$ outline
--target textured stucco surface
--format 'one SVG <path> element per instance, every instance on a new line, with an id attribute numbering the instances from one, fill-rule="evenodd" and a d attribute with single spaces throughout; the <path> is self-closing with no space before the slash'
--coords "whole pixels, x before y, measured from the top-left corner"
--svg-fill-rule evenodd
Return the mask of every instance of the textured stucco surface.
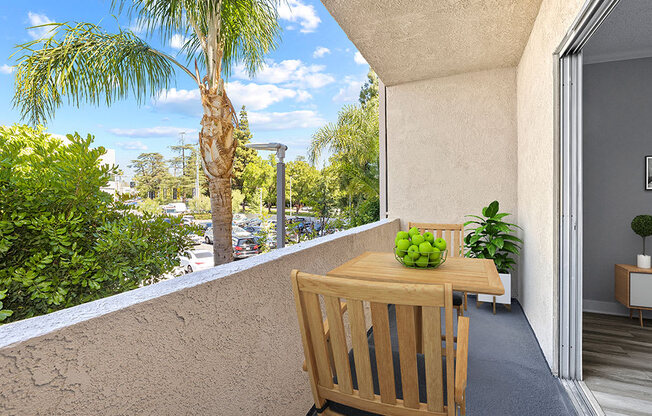
<path id="1" fill-rule="evenodd" d="M 330 0 L 321 0 L 326 7 L 386 85 L 394 85 L 406 82 L 503 67 L 517 66 L 542 0 Z"/>
<path id="2" fill-rule="evenodd" d="M 239 272 L 222 277 L 221 267 L 178 278 L 183 289 L 102 314 L 92 304 L 82 305 L 95 312 L 95 317 L 0 349 L 0 414 L 5 415 L 290 415 L 304 415 L 313 402 L 307 376 L 301 369 L 303 357 L 289 275 L 292 268 L 314 273 L 323 273 L 367 250 L 390 250 L 399 221 L 386 221 L 329 237 L 238 262 Z M 39 328 L 28 323 L 44 316 L 25 321 L 24 328 Z M 20 322 L 12 325 L 8 332 L 20 330 Z M 187 284 L 193 279 L 201 281 L 198 285 Z"/>
<path id="3" fill-rule="evenodd" d="M 555 139 L 554 95 L 555 90 L 553 54 L 580 10 L 585 0 L 543 0 L 541 7 L 517 70 L 518 165 L 518 221 L 523 228 L 524 248 L 520 261 L 519 299 L 551 368 L 556 371 L 555 347 L 556 333 L 555 323 L 557 299 L 555 260 L 558 256 L 556 249 L 557 230 L 555 219 L 558 214 L 557 197 L 557 171 L 556 160 L 558 149 Z"/>

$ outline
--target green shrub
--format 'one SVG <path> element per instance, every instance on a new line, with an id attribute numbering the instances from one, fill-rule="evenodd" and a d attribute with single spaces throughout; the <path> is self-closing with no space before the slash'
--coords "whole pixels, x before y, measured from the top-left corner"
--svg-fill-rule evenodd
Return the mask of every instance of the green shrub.
<path id="1" fill-rule="evenodd" d="M 160 280 L 165 273 L 171 272 L 178 263 L 177 254 L 189 246 L 188 229 L 179 225 L 179 220 L 160 217 L 134 215 L 120 202 L 114 201 L 111 195 L 100 190 L 114 173 L 115 167 L 100 166 L 100 157 L 106 151 L 101 147 L 91 149 L 93 137 L 82 138 L 77 134 L 67 136 L 68 145 L 39 129 L 19 125 L 10 127 L 0 126 L 0 294 L 3 298 L 0 307 L 0 320 L 13 321 L 47 313 L 132 289 Z"/>
<path id="2" fill-rule="evenodd" d="M 638 215 L 632 220 L 631 225 L 632 230 L 638 235 L 642 237 L 643 241 L 643 253 L 645 256 L 646 248 L 646 237 L 652 236 L 652 215 Z"/>
<path id="3" fill-rule="evenodd" d="M 498 201 L 494 201 L 482 210 L 482 216 L 466 215 L 475 219 L 463 223 L 465 228 L 470 225 L 475 225 L 471 232 L 465 236 L 464 241 L 467 250 L 465 254 L 468 257 L 487 259 L 492 259 L 499 273 L 507 273 L 514 267 L 515 261 L 513 256 L 519 256 L 521 240 L 514 235 L 516 228 L 521 228 L 514 224 L 504 222 L 503 218 L 509 215 L 508 213 L 499 213 L 499 205 Z"/>

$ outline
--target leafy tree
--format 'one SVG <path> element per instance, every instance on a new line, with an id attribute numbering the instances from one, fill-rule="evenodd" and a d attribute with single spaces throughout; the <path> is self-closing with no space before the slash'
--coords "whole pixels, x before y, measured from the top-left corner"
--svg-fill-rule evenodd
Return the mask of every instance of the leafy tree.
<path id="1" fill-rule="evenodd" d="M 286 168 L 286 183 L 292 178 L 292 187 L 286 187 L 288 194 L 291 190 L 291 199 L 293 206 L 298 214 L 301 208 L 303 208 L 313 192 L 319 177 L 319 171 L 309 164 L 301 157 L 298 157 L 295 161 L 288 162 Z"/>
<path id="2" fill-rule="evenodd" d="M 379 95 L 379 81 L 377 76 L 374 71 L 370 69 L 367 76 L 367 80 L 361 89 L 359 99 L 360 104 L 363 106 L 374 99 L 377 99 Z"/>
<path id="3" fill-rule="evenodd" d="M 195 212 L 208 212 L 210 209 L 210 199 L 206 196 L 201 194 L 198 196 L 193 198 L 188 201 L 188 208 Z"/>
<path id="4" fill-rule="evenodd" d="M 92 135 L 84 139 L 77 134 L 66 136 L 69 143 L 65 145 L 42 130 L 22 126 L 0 127 L 0 197 L 0 292 L 3 298 L 0 314 L 13 321 L 58 310 L 158 281 L 178 265 L 177 254 L 191 245 L 187 237 L 189 230 L 172 218 L 170 224 L 160 217 L 132 215 L 129 209 L 101 190 L 115 172 L 115 167 L 100 166 L 100 158 L 106 152 L 102 147 L 91 149 Z"/>
<path id="5" fill-rule="evenodd" d="M 150 198 L 154 198 L 160 193 L 162 186 L 169 176 L 168 168 L 163 156 L 159 153 L 142 153 L 128 166 L 135 170 L 134 182 L 136 182 L 138 191 L 144 196 Z"/>
<path id="6" fill-rule="evenodd" d="M 153 199 L 145 198 L 140 201 L 137 206 L 137 210 L 143 213 L 153 215 L 158 215 L 162 213 L 161 204 L 157 201 Z"/>
<path id="7" fill-rule="evenodd" d="M 237 212 L 240 207 L 245 205 L 244 204 L 244 199 L 245 199 L 244 195 L 240 190 L 236 189 L 235 188 L 232 192 L 232 211 Z"/>
<path id="8" fill-rule="evenodd" d="M 195 149 L 193 145 L 184 143 L 182 139 L 181 144 L 170 146 L 170 148 L 176 155 L 169 160 L 169 165 L 173 170 L 173 174 L 170 178 L 170 184 L 172 188 L 177 190 L 178 195 L 177 199 L 181 199 L 185 201 L 187 197 L 192 196 L 192 192 L 195 184 L 195 165 L 191 161 Z"/>
<path id="9" fill-rule="evenodd" d="M 238 62 L 252 75 L 262 66 L 266 54 L 275 48 L 280 28 L 277 21 L 276 0 L 114 0 L 112 8 L 119 13 L 124 9 L 144 28 L 146 37 L 159 33 L 163 44 L 169 44 L 173 36 L 180 34 L 188 38 L 181 50 L 192 70 L 164 52 L 157 50 L 129 30 L 119 29 L 117 33 L 108 33 L 98 26 L 90 23 L 49 23 L 51 37 L 19 45 L 14 100 L 23 117 L 36 124 L 53 117 L 56 109 L 66 101 L 77 106 L 84 102 L 97 105 L 104 103 L 109 105 L 132 94 L 140 103 L 146 102 L 172 83 L 179 69 L 195 82 L 200 93 L 203 112 L 199 137 L 199 146 L 203 161 L 204 171 L 208 177 L 212 208 L 215 265 L 232 261 L 231 226 L 231 178 L 237 141 L 233 134 L 237 121 L 236 112 L 226 93 L 224 79 Z"/>
<path id="10" fill-rule="evenodd" d="M 243 171 L 243 190 L 246 202 L 250 205 L 258 206 L 261 195 L 261 189 L 264 203 L 269 208 L 268 202 L 270 199 L 270 192 L 275 189 L 275 169 L 266 161 L 259 157 L 253 162 L 248 164 Z M 275 191 L 273 198 L 275 201 Z"/>
<path id="11" fill-rule="evenodd" d="M 324 235 L 335 216 L 337 207 L 338 190 L 336 178 L 337 173 L 332 167 L 323 168 L 319 174 L 315 185 L 307 201 L 307 205 L 312 206 L 313 211 L 317 216 L 317 221 L 318 235 Z"/>
<path id="12" fill-rule="evenodd" d="M 337 123 L 330 123 L 322 127 L 313 135 L 309 151 L 309 161 L 314 164 L 325 154 L 330 154 L 329 163 L 335 173 L 334 180 L 338 181 L 343 193 L 338 205 L 348 213 L 350 224 L 358 224 L 366 220 L 374 221 L 379 219 L 379 211 L 372 217 L 368 215 L 370 207 L 377 203 L 379 196 L 379 141 L 378 104 L 377 87 L 374 95 L 373 83 L 367 83 L 363 89 L 361 97 L 362 104 L 344 106 L 338 114 Z M 363 100 L 362 96 L 368 97 L 368 101 Z M 357 214 L 367 209 L 363 215 Z"/>
<path id="13" fill-rule="evenodd" d="M 638 215 L 632 220 L 631 225 L 632 230 L 638 235 L 642 237 L 643 243 L 643 253 L 645 256 L 646 250 L 646 237 L 652 236 L 652 215 Z"/>

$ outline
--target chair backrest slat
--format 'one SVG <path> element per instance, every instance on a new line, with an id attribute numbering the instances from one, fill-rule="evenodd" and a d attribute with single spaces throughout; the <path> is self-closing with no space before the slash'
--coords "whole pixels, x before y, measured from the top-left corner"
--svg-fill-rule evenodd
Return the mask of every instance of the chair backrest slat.
<path id="1" fill-rule="evenodd" d="M 367 329 L 364 311 L 364 305 L 363 301 L 357 300 L 348 300 L 348 312 L 351 331 L 351 338 L 353 349 L 354 361 L 356 368 L 357 383 L 360 396 L 366 399 L 374 399 L 373 382 L 369 352 L 369 345 L 367 335 Z"/>
<path id="2" fill-rule="evenodd" d="M 372 322 L 374 330 L 373 333 L 376 358 L 377 370 L 380 392 L 381 402 L 389 404 L 396 404 L 396 398 L 393 359 L 388 312 L 388 305 L 384 303 L 371 302 L 370 306 L 371 308 Z"/>
<path id="3" fill-rule="evenodd" d="M 419 408 L 419 392 L 417 362 L 417 353 L 415 319 L 415 307 L 403 305 L 396 305 L 397 330 L 399 343 L 399 353 L 403 396 L 404 406 L 410 408 Z"/>
<path id="4" fill-rule="evenodd" d="M 327 387 L 332 387 L 333 383 L 328 350 L 324 333 L 321 310 L 319 303 L 318 295 L 311 293 L 303 293 L 302 296 L 305 309 L 310 338 L 312 343 L 317 366 L 318 380 L 318 384 Z"/>
<path id="5" fill-rule="evenodd" d="M 330 340 L 333 353 L 333 359 L 337 375 L 337 381 L 338 387 L 343 393 L 352 394 L 353 392 L 350 365 L 348 355 L 348 349 L 346 341 L 346 336 L 341 312 L 340 299 L 332 296 L 325 296 L 324 298 L 330 333 Z"/>
<path id="6" fill-rule="evenodd" d="M 387 415 L 394 414 L 436 416 L 452 416 L 455 411 L 453 314 L 452 285 L 406 284 L 367 281 L 314 275 L 293 271 L 293 283 L 306 361 L 316 405 L 331 400 L 372 412 Z M 425 376 L 427 403 L 420 403 L 418 353 L 422 353 L 425 364 Z M 368 338 L 364 305 L 368 302 L 373 330 L 373 349 Z M 390 332 L 389 303 L 396 309 L 396 334 Z M 355 367 L 354 379 L 347 342 L 347 321 Z M 375 366 L 378 385 L 374 389 L 372 350 L 375 356 Z M 445 337 L 442 336 L 441 308 L 445 313 Z M 324 325 L 320 299 L 324 300 L 326 320 Z M 446 346 L 445 365 L 442 359 L 442 338 Z M 445 400 L 443 391 L 444 382 L 449 392 Z M 400 381 L 395 373 L 396 365 L 400 370 Z M 404 396 L 397 398 L 398 387 Z M 340 303 L 346 301 L 346 313 Z M 348 320 L 343 319 L 342 313 L 348 314 Z M 329 346 L 333 356 L 329 357 Z M 443 368 L 446 364 L 446 378 Z M 417 337 L 420 332 L 423 339 Z"/>
<path id="7" fill-rule="evenodd" d="M 443 238 L 447 241 L 448 257 L 457 257 L 464 256 L 464 229 L 463 224 L 445 224 L 409 222 L 407 227 L 411 228 L 414 227 L 418 228 L 420 232 L 431 231 L 436 238 Z"/>
<path id="8" fill-rule="evenodd" d="M 428 402 L 427 405 L 430 411 L 440 412 L 444 411 L 443 390 L 442 351 L 441 344 L 441 319 L 440 308 L 432 307 L 422 307 L 423 334 L 423 339 L 425 356 L 426 384 L 426 389 Z"/>

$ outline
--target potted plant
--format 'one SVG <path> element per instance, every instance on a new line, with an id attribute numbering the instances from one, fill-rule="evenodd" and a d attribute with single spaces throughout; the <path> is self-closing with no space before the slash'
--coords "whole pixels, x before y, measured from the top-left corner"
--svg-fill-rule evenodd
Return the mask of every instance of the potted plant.
<path id="1" fill-rule="evenodd" d="M 494 302 L 494 309 L 496 302 L 511 306 L 511 272 L 515 265 L 515 257 L 519 255 L 522 240 L 514 235 L 518 226 L 502 220 L 510 214 L 506 213 L 500 213 L 498 200 L 493 202 L 482 209 L 482 216 L 472 215 L 466 215 L 472 219 L 464 224 L 465 229 L 470 226 L 476 228 L 471 228 L 464 239 L 466 251 L 465 256 L 474 258 L 489 259 L 493 260 L 505 289 L 505 294 L 501 296 L 478 294 L 478 302 Z"/>
<path id="2" fill-rule="evenodd" d="M 643 241 L 643 253 L 637 255 L 637 267 L 642 268 L 651 268 L 651 256 L 644 254 L 646 253 L 645 246 L 646 237 L 652 236 L 652 215 L 638 215 L 632 220 L 631 225 L 632 230 L 638 235 L 642 237 Z"/>

